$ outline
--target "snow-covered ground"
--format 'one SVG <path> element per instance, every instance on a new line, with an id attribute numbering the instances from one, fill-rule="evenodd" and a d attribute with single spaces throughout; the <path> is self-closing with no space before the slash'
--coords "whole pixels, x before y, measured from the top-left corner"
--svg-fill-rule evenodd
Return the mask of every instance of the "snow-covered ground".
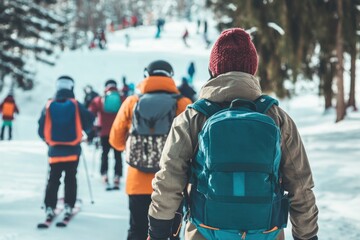
<path id="1" fill-rule="evenodd" d="M 127 197 L 124 191 L 124 182 L 122 182 L 120 191 L 105 192 L 98 175 L 99 161 L 99 152 L 84 144 L 84 156 L 78 168 L 78 197 L 83 200 L 82 210 L 66 229 L 51 228 L 47 230 L 36 230 L 36 224 L 43 219 L 44 213 L 41 209 L 46 181 L 47 167 L 46 147 L 37 136 L 37 120 L 45 101 L 54 94 L 54 83 L 57 77 L 63 74 L 68 74 L 76 80 L 76 94 L 81 101 L 83 97 L 82 88 L 87 84 L 93 85 L 99 92 L 103 91 L 103 83 L 110 78 L 115 78 L 120 84 L 122 75 L 127 75 L 128 81 L 137 83 L 142 80 L 144 67 L 153 60 L 160 59 L 168 60 L 174 66 L 176 82 L 180 83 L 181 77 L 186 75 L 187 67 L 190 61 L 194 61 L 196 66 L 195 85 L 197 89 L 208 79 L 207 65 L 209 53 L 201 36 L 196 34 L 195 26 L 187 23 L 168 23 L 160 40 L 154 40 L 155 27 L 144 27 L 126 30 L 132 40 L 129 48 L 124 47 L 125 32 L 117 32 L 109 36 L 109 47 L 107 51 L 96 50 L 90 51 L 86 49 L 74 52 L 65 52 L 61 54 L 55 67 L 40 65 L 35 66 L 38 73 L 38 83 L 33 91 L 27 93 L 16 89 L 15 96 L 21 112 L 14 122 L 14 141 L 0 141 L 0 240 L 97 239 L 126 239 L 128 224 Z M 360 168 L 360 114 L 350 112 L 345 121 L 335 124 L 335 112 L 323 113 L 322 100 L 313 95 L 302 95 L 291 100 L 280 102 L 297 123 L 307 150 L 314 176 L 317 201 L 320 212 L 319 227 L 319 238 L 327 240 L 334 239 L 360 239 L 360 181 L 357 174 Z M 91 204 L 86 178 L 84 162 L 85 158 L 90 178 L 95 204 Z M 180 38 L 187 25 L 190 35 L 189 43 L 192 48 L 186 48 Z M 290 226 L 286 231 L 287 239 L 292 239 Z M 0 95 L 1 99 L 7 92 L 6 88 Z M 214 30 L 211 34 L 214 40 L 217 34 Z M 62 196 L 62 188 L 58 194 Z M 123 171 L 126 175 L 126 166 Z"/>

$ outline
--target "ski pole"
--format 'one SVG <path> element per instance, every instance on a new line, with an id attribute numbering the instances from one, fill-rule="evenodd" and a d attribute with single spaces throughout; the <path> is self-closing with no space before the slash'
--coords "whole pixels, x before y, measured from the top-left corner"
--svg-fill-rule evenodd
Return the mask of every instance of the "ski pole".
<path id="1" fill-rule="evenodd" d="M 92 204 L 94 204 L 93 196 L 92 192 L 91 183 L 90 185 L 90 180 L 87 167 L 85 155 L 84 153 L 80 154 L 82 155 L 83 161 L 84 165 L 83 163 L 85 169 L 87 181 L 89 192 L 91 203 Z"/>

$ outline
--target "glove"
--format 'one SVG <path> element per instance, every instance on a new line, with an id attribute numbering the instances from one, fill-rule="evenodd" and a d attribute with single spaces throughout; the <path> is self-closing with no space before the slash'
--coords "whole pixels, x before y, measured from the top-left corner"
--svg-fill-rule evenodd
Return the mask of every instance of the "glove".
<path id="1" fill-rule="evenodd" d="M 309 239 L 307 240 L 318 240 L 318 238 L 319 237 L 315 236 Z M 298 238 L 294 236 L 294 240 L 302 240 Z"/>
<path id="2" fill-rule="evenodd" d="M 148 216 L 149 222 L 149 235 L 148 240 L 166 240 L 171 236 L 171 232 L 173 221 L 174 220 L 162 220 L 156 219 L 150 216 Z"/>

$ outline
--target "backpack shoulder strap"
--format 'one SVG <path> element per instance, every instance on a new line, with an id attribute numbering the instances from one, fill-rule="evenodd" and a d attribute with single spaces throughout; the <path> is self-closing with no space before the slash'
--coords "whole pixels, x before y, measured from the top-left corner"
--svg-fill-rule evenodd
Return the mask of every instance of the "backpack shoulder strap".
<path id="1" fill-rule="evenodd" d="M 264 114 L 274 105 L 278 106 L 279 104 L 279 102 L 275 99 L 271 97 L 266 95 L 263 95 L 254 101 L 256 105 L 257 111 L 257 112 L 261 113 L 265 113 Z"/>
<path id="2" fill-rule="evenodd" d="M 215 114 L 217 112 L 221 110 L 222 110 L 221 106 L 213 102 L 206 99 L 200 99 L 187 107 L 190 108 L 191 108 L 203 114 L 208 118 Z"/>

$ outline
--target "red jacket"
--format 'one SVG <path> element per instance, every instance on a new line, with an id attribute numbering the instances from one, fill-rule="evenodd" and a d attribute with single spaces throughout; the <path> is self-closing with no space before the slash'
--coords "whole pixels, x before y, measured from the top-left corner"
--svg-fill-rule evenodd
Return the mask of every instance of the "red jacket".
<path id="1" fill-rule="evenodd" d="M 1 112 L 3 116 L 2 115 L 3 120 L 12 120 L 14 119 L 14 115 L 15 113 L 19 113 L 19 111 L 14 99 L 13 96 L 9 95 L 10 96 L 7 96 L 1 104 L 0 107 L 0 112 Z"/>
<path id="2" fill-rule="evenodd" d="M 100 126 L 100 137 L 109 136 L 111 128 L 116 116 L 116 113 L 110 113 L 104 112 L 103 107 L 103 98 L 102 96 L 98 96 L 94 98 L 90 104 L 89 109 L 94 115 L 98 117 L 98 126 Z M 105 92 L 110 91 L 118 91 L 118 89 L 113 87 L 105 90 Z"/>

